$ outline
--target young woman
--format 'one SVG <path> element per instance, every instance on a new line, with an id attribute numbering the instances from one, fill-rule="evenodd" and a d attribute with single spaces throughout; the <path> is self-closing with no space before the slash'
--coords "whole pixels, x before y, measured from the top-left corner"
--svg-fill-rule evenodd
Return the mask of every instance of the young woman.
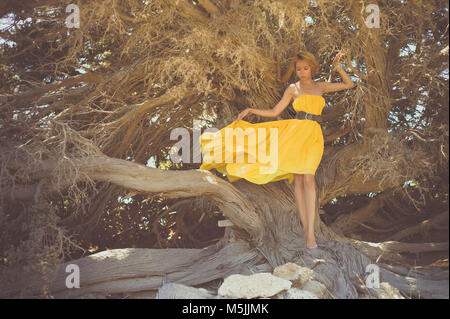
<path id="1" fill-rule="evenodd" d="M 259 168 L 265 165 L 258 161 L 254 163 L 203 163 L 199 169 L 208 169 L 215 168 L 220 172 L 226 174 L 231 182 L 241 178 L 244 178 L 254 183 L 263 184 L 284 179 L 294 180 L 294 193 L 306 245 L 310 249 L 317 248 L 314 232 L 315 202 L 316 194 L 314 176 L 323 154 L 324 146 L 324 140 L 320 124 L 317 122 L 326 101 L 321 94 L 352 88 L 354 84 L 346 72 L 340 67 L 339 62 L 344 54 L 341 49 L 334 60 L 333 65 L 342 77 L 343 82 L 333 83 L 312 80 L 312 76 L 318 71 L 319 66 L 313 54 L 306 51 L 299 52 L 295 65 L 296 74 L 299 81 L 288 86 L 279 102 L 270 110 L 246 109 L 238 115 L 238 119 L 218 132 L 223 133 L 226 128 L 240 128 L 244 129 L 273 128 L 277 129 L 278 135 L 278 153 L 277 170 L 269 174 L 262 174 Z M 289 104 L 293 98 L 293 106 L 298 116 L 294 119 L 257 123 L 253 124 L 241 119 L 250 113 L 265 117 L 276 118 Z M 240 152 L 249 154 L 247 145 L 238 145 L 233 151 L 234 155 Z M 267 150 L 270 137 L 258 139 L 258 146 L 262 143 L 266 143 Z M 202 151 L 208 143 L 201 139 Z M 219 134 L 219 139 L 223 138 L 223 134 Z"/>

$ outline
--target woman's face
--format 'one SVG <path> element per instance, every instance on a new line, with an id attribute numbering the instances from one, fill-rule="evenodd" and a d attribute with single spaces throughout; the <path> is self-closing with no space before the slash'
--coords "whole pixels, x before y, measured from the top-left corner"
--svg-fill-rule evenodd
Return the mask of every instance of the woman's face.
<path id="1" fill-rule="evenodd" d="M 310 65 L 306 62 L 302 60 L 298 60 L 296 63 L 296 73 L 299 78 L 303 80 L 307 80 L 311 78 L 311 69 Z"/>

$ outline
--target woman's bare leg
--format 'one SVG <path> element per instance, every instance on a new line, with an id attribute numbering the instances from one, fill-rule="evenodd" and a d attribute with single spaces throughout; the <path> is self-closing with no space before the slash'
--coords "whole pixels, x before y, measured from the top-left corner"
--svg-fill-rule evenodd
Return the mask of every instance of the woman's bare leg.
<path id="1" fill-rule="evenodd" d="M 294 174 L 294 193 L 298 211 L 300 218 L 302 226 L 303 235 L 304 235 L 305 243 L 306 245 L 308 224 L 307 216 L 307 212 L 305 199 L 304 180 L 303 174 Z"/>
<path id="2" fill-rule="evenodd" d="M 316 196 L 315 183 L 314 175 L 310 174 L 305 174 L 304 180 L 305 194 L 306 200 L 307 222 L 308 220 L 307 229 L 307 247 L 313 247 L 316 243 L 314 232 L 315 205 Z"/>

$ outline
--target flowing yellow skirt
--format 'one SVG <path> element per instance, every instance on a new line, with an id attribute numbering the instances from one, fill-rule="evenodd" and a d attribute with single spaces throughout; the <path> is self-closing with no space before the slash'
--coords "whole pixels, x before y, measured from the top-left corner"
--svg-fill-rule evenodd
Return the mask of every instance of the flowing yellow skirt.
<path id="1" fill-rule="evenodd" d="M 310 174 L 314 175 L 320 163 L 324 149 L 324 140 L 320 123 L 310 120 L 287 119 L 289 120 L 271 121 L 253 124 L 244 120 L 236 121 L 214 133 L 206 131 L 200 137 L 200 145 L 203 158 L 200 169 L 209 170 L 214 168 L 219 172 L 226 175 L 231 183 L 241 178 L 256 184 L 264 184 L 285 179 L 292 183 L 295 174 Z"/>

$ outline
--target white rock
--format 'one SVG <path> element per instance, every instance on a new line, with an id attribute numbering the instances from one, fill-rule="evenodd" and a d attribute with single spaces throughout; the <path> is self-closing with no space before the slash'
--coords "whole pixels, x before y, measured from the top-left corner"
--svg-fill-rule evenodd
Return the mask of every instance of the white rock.
<path id="1" fill-rule="evenodd" d="M 314 273 L 310 268 L 300 266 L 294 263 L 286 263 L 286 264 L 276 267 L 273 272 L 273 275 L 291 281 L 294 287 L 302 288 L 307 282 L 313 278 Z"/>
<path id="2" fill-rule="evenodd" d="M 398 289 L 392 286 L 387 282 L 381 282 L 380 284 L 380 288 L 372 288 L 368 289 L 371 290 L 375 294 L 378 299 L 406 299 L 400 293 Z"/>
<path id="3" fill-rule="evenodd" d="M 323 298 L 325 295 L 327 291 L 327 290 L 326 286 L 319 282 L 314 280 L 309 280 L 302 288 L 303 290 L 311 292 L 319 298 Z"/>
<path id="4" fill-rule="evenodd" d="M 218 291 L 218 295 L 230 298 L 243 298 L 247 299 L 261 297 L 270 297 L 282 291 L 290 288 L 292 283 L 288 280 L 274 276 L 270 273 L 263 273 L 265 272 L 248 275 L 235 274 L 226 278 Z"/>
<path id="5" fill-rule="evenodd" d="M 304 290 L 297 288 L 293 287 L 288 290 L 276 296 L 279 299 L 319 299 L 316 295 L 309 291 Z"/>
<path id="6" fill-rule="evenodd" d="M 207 290 L 202 288 L 197 288 L 175 283 L 166 283 L 159 289 L 156 295 L 155 299 L 210 299 L 215 298 L 213 294 Z"/>

